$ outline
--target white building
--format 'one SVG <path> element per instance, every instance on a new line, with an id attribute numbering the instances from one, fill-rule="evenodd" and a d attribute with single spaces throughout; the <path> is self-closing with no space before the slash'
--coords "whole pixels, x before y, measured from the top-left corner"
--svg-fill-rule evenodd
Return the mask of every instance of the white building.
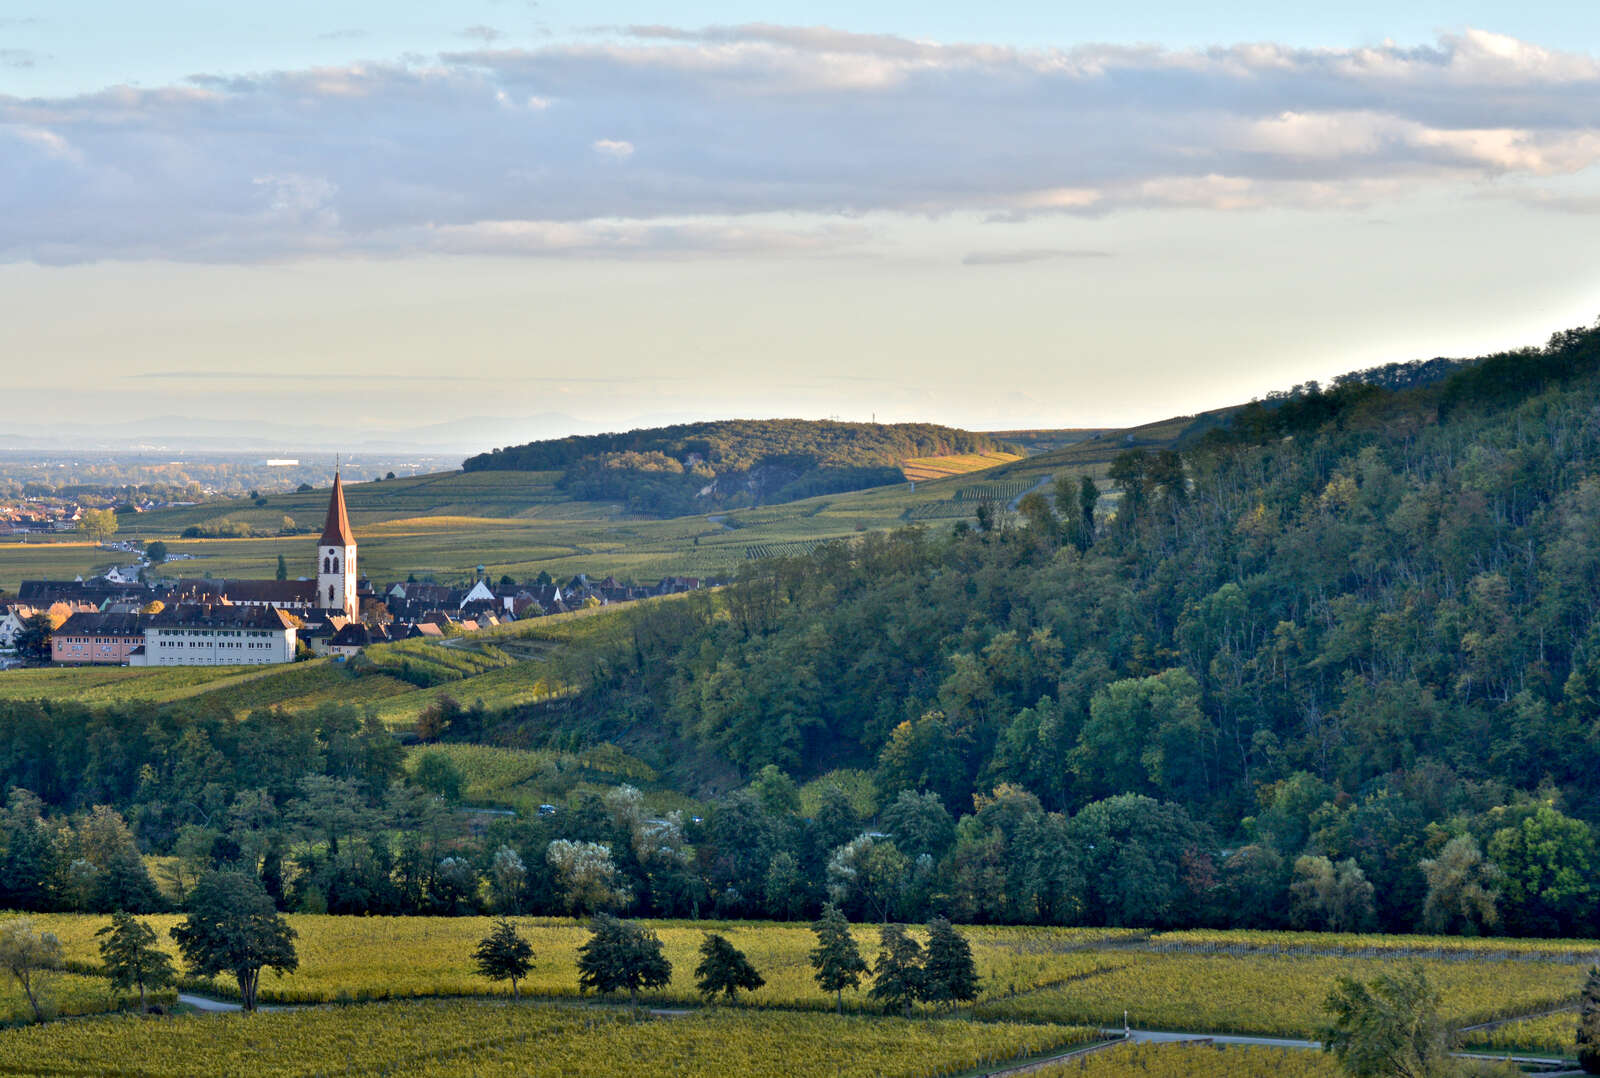
<path id="1" fill-rule="evenodd" d="M 197 665 L 260 665 L 291 662 L 295 659 L 297 632 L 295 619 L 280 609 L 251 606 L 207 605 L 176 605 L 152 617 L 144 630 L 143 651 L 130 657 L 130 665 L 158 666 Z"/>

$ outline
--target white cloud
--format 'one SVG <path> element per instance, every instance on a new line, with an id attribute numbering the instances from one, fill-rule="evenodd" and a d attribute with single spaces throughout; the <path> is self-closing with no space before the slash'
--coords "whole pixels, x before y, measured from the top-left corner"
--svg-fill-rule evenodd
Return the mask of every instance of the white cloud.
<path id="1" fill-rule="evenodd" d="M 652 250 L 678 243 L 716 251 L 753 215 L 804 214 L 803 234 L 839 243 L 827 222 L 878 212 L 926 215 L 965 211 L 1007 221 L 1043 214 L 1101 214 L 1152 207 L 1240 211 L 1276 206 L 1351 207 L 1448 185 L 1522 177 L 1586 179 L 1600 157 L 1600 61 L 1477 30 L 1442 37 L 1430 46 L 1308 50 L 1267 43 L 1201 50 L 1098 46 L 1035 50 L 854 34 L 823 27 L 750 26 L 701 28 L 635 27 L 620 36 L 533 49 L 486 48 L 413 61 L 194 79 L 186 87 L 118 88 L 66 99 L 0 97 L 0 133 L 14 148 L 0 155 L 0 259 L 162 257 L 247 261 L 317 252 L 393 252 L 400 236 L 432 249 L 471 242 L 530 252 Z M 539 225 L 508 241 L 502 223 L 532 221 Z M 763 225 L 753 243 L 786 250 Z M 565 244 L 556 226 L 578 228 L 585 241 Z"/>

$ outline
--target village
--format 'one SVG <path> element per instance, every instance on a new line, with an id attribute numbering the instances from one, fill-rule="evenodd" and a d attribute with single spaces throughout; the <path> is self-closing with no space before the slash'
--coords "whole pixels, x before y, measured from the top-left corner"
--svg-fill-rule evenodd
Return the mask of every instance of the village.
<path id="1" fill-rule="evenodd" d="M 259 580 L 198 577 L 149 582 L 137 566 L 117 567 L 94 579 L 23 581 L 15 597 L 0 601 L 0 664 L 150 666 L 265 665 L 315 657 L 352 658 L 369 645 L 416 638 L 451 638 L 515 621 L 695 590 L 719 583 L 703 578 L 672 576 L 648 586 L 578 574 L 563 583 L 542 572 L 532 581 L 493 580 L 481 565 L 470 584 L 447 585 L 414 579 L 378 584 L 357 571 L 357 542 L 349 523 L 342 480 L 336 475 L 311 577 Z M 131 543 L 118 546 L 137 554 Z"/>

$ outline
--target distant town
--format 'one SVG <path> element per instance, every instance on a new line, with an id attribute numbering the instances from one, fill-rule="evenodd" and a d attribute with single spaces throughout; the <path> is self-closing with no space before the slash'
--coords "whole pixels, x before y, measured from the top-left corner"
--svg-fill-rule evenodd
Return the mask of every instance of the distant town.
<path id="1" fill-rule="evenodd" d="M 378 584 L 358 572 L 357 543 L 350 525 L 340 477 L 336 476 L 314 562 L 315 575 L 290 578 L 282 562 L 277 579 L 257 580 L 193 577 L 151 581 L 147 573 L 156 552 L 166 562 L 165 544 L 105 543 L 105 547 L 135 555 L 135 562 L 91 579 L 23 581 L 15 598 L 0 600 L 0 664 L 155 666 L 264 665 L 322 656 L 350 659 L 372 644 L 410 639 L 455 637 L 513 621 L 694 590 L 720 583 L 705 578 L 674 576 L 643 586 L 579 574 L 562 583 L 544 572 L 531 581 L 491 580 L 481 567 L 470 585 L 444 585 L 415 579 Z M 74 506 L 57 514 L 25 513 L 5 518 L 14 530 L 94 530 L 94 514 L 112 511 Z"/>

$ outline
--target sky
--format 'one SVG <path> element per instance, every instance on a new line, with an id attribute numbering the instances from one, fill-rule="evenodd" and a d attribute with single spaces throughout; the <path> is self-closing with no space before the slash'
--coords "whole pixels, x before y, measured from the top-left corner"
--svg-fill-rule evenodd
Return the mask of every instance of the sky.
<path id="1" fill-rule="evenodd" d="M 999 3 L 455 2 L 122 3 L 4 0 L 0 4 L 0 344 L 10 425 L 235 425 L 332 447 L 363 432 L 445 426 L 470 445 L 700 418 L 760 416 L 933 421 L 979 429 L 1120 425 L 1203 410 L 1378 363 L 1523 346 L 1600 314 L 1595 228 L 1600 213 L 1600 21 L 1582 4 L 1493 3 Z"/>

